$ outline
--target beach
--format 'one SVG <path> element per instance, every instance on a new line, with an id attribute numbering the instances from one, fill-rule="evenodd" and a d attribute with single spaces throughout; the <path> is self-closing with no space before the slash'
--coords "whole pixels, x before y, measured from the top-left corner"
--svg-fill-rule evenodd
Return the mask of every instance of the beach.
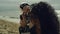
<path id="1" fill-rule="evenodd" d="M 0 34 L 19 34 L 19 29 L 18 31 L 19 25 L 19 24 L 7 21 L 1 20 L 0 21 Z"/>

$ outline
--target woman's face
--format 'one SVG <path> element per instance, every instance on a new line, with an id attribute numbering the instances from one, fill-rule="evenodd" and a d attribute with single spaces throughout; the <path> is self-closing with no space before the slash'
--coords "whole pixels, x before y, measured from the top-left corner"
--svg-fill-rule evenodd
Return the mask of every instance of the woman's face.
<path id="1" fill-rule="evenodd" d="M 23 12 L 25 12 L 25 13 L 30 11 L 30 6 L 26 6 L 23 8 Z"/>

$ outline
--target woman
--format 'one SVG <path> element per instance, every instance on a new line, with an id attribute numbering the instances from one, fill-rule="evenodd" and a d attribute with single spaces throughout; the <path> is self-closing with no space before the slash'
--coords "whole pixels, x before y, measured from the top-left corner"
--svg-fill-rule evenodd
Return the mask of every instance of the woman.
<path id="1" fill-rule="evenodd" d="M 30 12 L 30 5 L 28 3 L 24 2 L 20 5 L 20 8 L 22 10 L 23 13 L 20 15 L 20 27 L 19 27 L 19 32 L 20 34 L 29 32 L 29 28 L 26 21 L 28 20 L 26 19 L 27 18 L 26 15 L 28 15 L 28 12 Z M 26 18 L 25 17 L 26 17 Z"/>
<path id="2" fill-rule="evenodd" d="M 32 8 L 31 12 L 33 15 L 31 20 L 34 21 L 32 22 L 35 25 L 35 32 L 36 32 L 36 34 L 58 34 L 58 24 L 59 24 L 58 19 L 53 7 L 45 2 L 39 2 L 39 3 L 37 3 L 37 5 L 34 6 L 34 7 Z M 31 31 L 31 33 L 33 32 Z M 32 28 L 33 31 L 33 28 Z M 38 27 L 40 27 L 38 28 Z M 40 29 L 39 29 L 40 28 Z"/>

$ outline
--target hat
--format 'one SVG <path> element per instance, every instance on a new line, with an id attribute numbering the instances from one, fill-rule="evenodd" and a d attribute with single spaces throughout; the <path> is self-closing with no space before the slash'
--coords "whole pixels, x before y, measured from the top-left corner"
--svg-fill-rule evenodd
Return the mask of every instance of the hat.
<path id="1" fill-rule="evenodd" d="M 20 8 L 23 9 L 24 6 L 28 5 L 29 7 L 29 4 L 25 2 L 23 2 L 20 4 Z"/>

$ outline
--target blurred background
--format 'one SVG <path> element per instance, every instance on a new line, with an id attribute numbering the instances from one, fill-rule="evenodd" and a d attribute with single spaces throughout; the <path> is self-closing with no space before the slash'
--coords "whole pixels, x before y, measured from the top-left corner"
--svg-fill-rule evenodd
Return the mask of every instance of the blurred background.
<path id="1" fill-rule="evenodd" d="M 52 5 L 55 9 L 55 10 L 59 15 L 60 13 L 60 3 L 59 5 L 60 1 L 60 0 L 0 0 L 0 16 L 8 17 L 15 18 L 19 18 L 20 13 L 21 15 L 21 11 L 19 7 L 19 6 L 22 2 L 26 2 L 31 5 L 33 3 L 37 3 L 41 1 L 47 2 Z"/>
<path id="2" fill-rule="evenodd" d="M 57 11 L 59 14 L 60 6 L 60 0 L 0 0 L 0 16 L 7 16 L 14 17 L 18 17 L 18 16 L 20 12 L 19 6 L 21 4 L 19 3 L 26 2 L 29 4 L 36 3 L 42 1 L 48 2 L 50 4 L 57 10 L 59 11 Z"/>
<path id="3" fill-rule="evenodd" d="M 41 1 L 47 2 L 55 8 L 55 12 L 56 12 L 60 22 L 60 0 L 0 0 L 0 33 L 13 34 L 20 34 L 18 32 L 18 28 L 19 24 L 18 26 L 20 20 L 19 19 L 20 14 L 22 13 L 20 7 L 19 9 L 19 5 L 23 2 L 26 2 L 31 5 L 33 3 L 37 3 Z M 15 28 L 17 29 L 14 30 L 10 30 L 14 28 Z M 15 32 L 15 30 L 16 30 L 16 31 Z"/>

